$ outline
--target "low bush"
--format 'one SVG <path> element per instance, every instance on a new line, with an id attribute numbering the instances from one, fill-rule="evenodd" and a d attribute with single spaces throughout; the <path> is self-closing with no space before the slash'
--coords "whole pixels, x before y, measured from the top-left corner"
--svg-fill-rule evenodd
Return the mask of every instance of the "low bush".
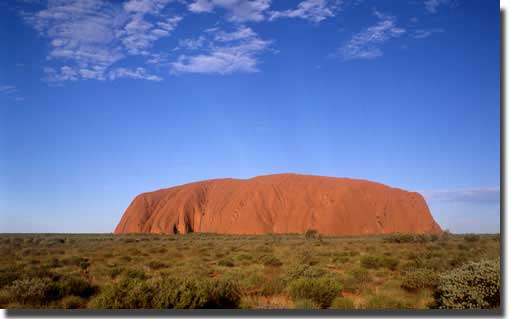
<path id="1" fill-rule="evenodd" d="M 207 302 L 205 308 L 229 309 L 233 309 L 238 308 L 241 300 L 239 288 L 235 282 L 227 280 L 214 280 L 209 282 L 209 297 Z"/>
<path id="2" fill-rule="evenodd" d="M 145 280 L 137 278 L 124 278 L 117 283 L 110 283 L 104 286 L 101 291 L 91 302 L 91 307 L 99 309 L 132 309 L 139 308 L 146 309 L 152 307 L 152 301 L 153 297 L 152 290 Z"/>
<path id="3" fill-rule="evenodd" d="M 168 265 L 164 263 L 159 261 L 151 261 L 148 263 L 148 267 L 154 270 L 157 270 L 168 267 L 166 266 Z"/>
<path id="4" fill-rule="evenodd" d="M 173 277 L 165 277 L 146 281 L 139 279 L 133 279 L 125 278 L 117 283 L 107 285 L 96 298 L 92 300 L 91 305 L 93 308 L 104 309 L 134 309 L 138 308 L 145 309 L 151 308 L 168 309 L 174 308 L 179 309 L 222 308 L 237 308 L 240 302 L 240 294 L 237 286 L 233 281 L 225 280 L 219 280 L 203 279 L 188 277 L 181 278 Z"/>
<path id="5" fill-rule="evenodd" d="M 338 297 L 334 299 L 330 307 L 331 309 L 344 310 L 350 310 L 355 309 L 355 307 L 353 302 L 351 299 L 340 297 Z"/>
<path id="6" fill-rule="evenodd" d="M 320 261 L 315 254 L 308 250 L 303 250 L 305 251 L 299 251 L 297 257 L 297 262 L 300 264 L 312 266 L 317 265 Z"/>
<path id="7" fill-rule="evenodd" d="M 368 255 L 370 256 L 365 256 L 361 258 L 361 263 L 362 267 L 369 269 L 377 269 L 383 267 L 393 270 L 395 270 L 399 264 L 399 260 L 395 258 L 388 256 L 376 256 Z"/>
<path id="8" fill-rule="evenodd" d="M 294 307 L 295 309 L 308 310 L 320 309 L 317 304 L 313 301 L 309 299 L 302 299 L 294 301 Z"/>
<path id="9" fill-rule="evenodd" d="M 288 269 L 285 276 L 285 280 L 287 281 L 291 281 L 302 277 L 307 278 L 317 278 L 325 276 L 328 272 L 324 269 L 316 266 L 303 265 L 299 264 L 293 266 Z"/>
<path id="10" fill-rule="evenodd" d="M 279 267 L 280 266 L 283 264 L 278 258 L 272 255 L 266 255 L 262 257 L 262 261 L 265 266 Z"/>
<path id="11" fill-rule="evenodd" d="M 449 260 L 449 265 L 454 268 L 458 267 L 468 262 L 470 258 L 469 254 L 463 251 L 457 254 L 453 254 L 453 255 Z"/>
<path id="12" fill-rule="evenodd" d="M 130 269 L 126 271 L 124 275 L 126 278 L 135 279 L 139 279 L 143 280 L 147 278 L 147 276 L 145 272 L 143 270 L 139 269 Z"/>
<path id="13" fill-rule="evenodd" d="M 326 308 L 330 306 L 332 301 L 336 298 L 341 291 L 342 287 L 338 281 L 329 277 L 323 277 L 319 278 L 300 278 L 291 282 L 288 288 L 291 298 L 295 301 L 303 299 L 309 299 L 313 301 L 322 308 Z"/>
<path id="14" fill-rule="evenodd" d="M 8 301 L 18 303 L 22 305 L 37 308 L 45 305 L 62 297 L 62 291 L 53 281 L 48 278 L 27 278 L 16 280 L 6 289 Z"/>
<path id="15" fill-rule="evenodd" d="M 499 259 L 494 260 L 487 260 L 479 262 L 470 262 L 459 268 L 446 273 L 440 276 L 438 286 L 434 293 L 434 302 L 430 307 L 444 309 L 481 309 L 498 308 L 500 304 L 500 264 Z"/>
<path id="16" fill-rule="evenodd" d="M 469 242 L 474 242 L 479 241 L 480 237 L 479 235 L 475 234 L 467 234 L 463 236 L 464 241 Z"/>
<path id="17" fill-rule="evenodd" d="M 64 296 L 71 295 L 87 298 L 96 292 L 97 287 L 93 286 L 89 281 L 81 277 L 75 276 L 64 276 L 59 280 L 57 284 L 59 288 Z"/>
<path id="18" fill-rule="evenodd" d="M 79 266 L 82 270 L 86 270 L 88 269 L 90 265 L 90 261 L 86 258 L 85 258 L 80 261 Z"/>
<path id="19" fill-rule="evenodd" d="M 437 273 L 429 269 L 421 269 L 413 272 L 408 272 L 403 278 L 401 286 L 404 289 L 408 291 L 413 291 L 424 288 L 434 288 L 438 285 L 439 276 Z"/>
<path id="20" fill-rule="evenodd" d="M 123 268 L 119 267 L 114 267 L 110 269 L 109 269 L 108 273 L 111 278 L 114 279 L 121 274 L 124 270 Z"/>
<path id="21" fill-rule="evenodd" d="M 307 240 L 317 239 L 319 236 L 319 232 L 318 234 L 317 230 L 311 229 L 309 230 L 307 230 L 304 235 Z"/>
<path id="22" fill-rule="evenodd" d="M 218 263 L 219 266 L 230 267 L 234 267 L 234 263 L 232 259 L 230 258 L 223 258 L 225 259 L 221 259 Z"/>
<path id="23" fill-rule="evenodd" d="M 424 243 L 437 241 L 439 238 L 439 236 L 435 234 L 393 234 L 385 237 L 384 236 L 384 241 L 390 243 Z"/>
<path id="24" fill-rule="evenodd" d="M 48 262 L 48 266 L 51 268 L 58 268 L 62 266 L 62 265 L 61 261 L 57 258 L 53 258 Z"/>
<path id="25" fill-rule="evenodd" d="M 275 277 L 277 278 L 272 278 L 269 280 L 264 281 L 261 286 L 261 289 L 260 294 L 267 297 L 280 294 L 286 289 L 285 282 L 281 278 Z"/>
<path id="26" fill-rule="evenodd" d="M 384 237 L 384 241 L 386 242 L 393 243 L 409 243 L 414 242 L 415 238 L 416 237 L 412 234 L 394 234 Z"/>
<path id="27" fill-rule="evenodd" d="M 7 268 L 0 269 L 0 288 L 9 285 L 17 279 L 21 277 L 22 275 L 22 271 L 21 267 L 17 267 L 13 265 Z"/>
<path id="28" fill-rule="evenodd" d="M 237 261 L 251 261 L 253 260 L 253 256 L 250 256 L 252 255 L 241 253 L 243 254 L 239 254 L 234 257 Z"/>
<path id="29" fill-rule="evenodd" d="M 372 281 L 372 279 L 369 273 L 366 269 L 362 268 L 355 268 L 349 272 L 347 278 L 345 278 L 343 282 L 345 290 L 351 292 L 356 292 L 361 290 L 366 287 L 366 285 Z"/>
<path id="30" fill-rule="evenodd" d="M 383 295 L 377 295 L 371 298 L 370 298 L 366 306 L 366 309 L 375 310 L 394 310 L 405 309 L 409 309 L 412 307 L 408 303 L 399 299 Z"/>
<path id="31" fill-rule="evenodd" d="M 85 300 L 83 298 L 76 296 L 65 296 L 61 301 L 62 308 L 67 309 L 75 309 L 84 308 L 85 304 Z"/>

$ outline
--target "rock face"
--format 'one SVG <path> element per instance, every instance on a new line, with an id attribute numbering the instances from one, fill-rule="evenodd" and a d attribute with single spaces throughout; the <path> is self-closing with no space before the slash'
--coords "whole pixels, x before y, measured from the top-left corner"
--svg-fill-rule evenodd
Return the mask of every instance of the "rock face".
<path id="1" fill-rule="evenodd" d="M 382 184 L 362 180 L 291 174 L 278 174 L 257 177 L 245 180 L 235 179 L 219 179 L 197 182 L 141 194 L 135 198 L 127 209 L 115 230 L 115 233 L 177 233 L 200 232 L 232 234 L 300 233 L 313 229 L 324 235 L 349 235 L 391 233 L 440 233 L 441 229 L 434 220 L 423 197 L 417 193 L 389 187 Z"/>

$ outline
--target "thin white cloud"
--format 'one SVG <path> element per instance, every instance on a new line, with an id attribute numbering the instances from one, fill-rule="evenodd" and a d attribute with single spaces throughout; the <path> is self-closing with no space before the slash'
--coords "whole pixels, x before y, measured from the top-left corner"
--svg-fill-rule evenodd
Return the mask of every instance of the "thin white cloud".
<path id="1" fill-rule="evenodd" d="M 116 79 L 123 78 L 138 79 L 142 79 L 154 81 L 161 81 L 162 79 L 161 77 L 156 75 L 150 74 L 148 72 L 145 68 L 141 67 L 137 67 L 136 69 L 121 68 L 117 68 L 109 72 L 109 79 L 113 80 Z"/>
<path id="2" fill-rule="evenodd" d="M 205 45 L 206 39 L 204 36 L 201 36 L 195 39 L 190 38 L 186 39 L 180 39 L 178 45 L 177 49 L 197 50 L 201 48 Z"/>
<path id="3" fill-rule="evenodd" d="M 439 7 L 444 6 L 455 7 L 457 4 L 456 0 L 424 0 L 425 11 L 431 14 L 434 14 L 438 12 Z"/>
<path id="4" fill-rule="evenodd" d="M 236 22 L 257 21 L 262 21 L 266 19 L 265 12 L 270 6 L 271 0 L 195 0 L 188 5 L 188 9 L 192 12 L 197 13 L 208 13 L 213 12 L 217 7 L 226 11 L 228 20 Z"/>
<path id="5" fill-rule="evenodd" d="M 426 199 L 430 201 L 439 201 L 462 202 L 496 202 L 500 201 L 500 187 L 485 187 L 483 188 L 460 189 L 442 190 L 427 190 L 421 192 Z"/>
<path id="6" fill-rule="evenodd" d="M 5 94 L 10 94 L 14 93 L 18 91 L 15 86 L 9 85 L 3 85 L 1 86 L 0 87 L 0 93 Z"/>
<path id="7" fill-rule="evenodd" d="M 270 41 L 260 39 L 257 34 L 251 29 L 241 25 L 238 29 L 232 32 L 225 32 L 220 30 L 208 31 L 208 33 L 213 33 L 207 49 L 203 52 L 194 55 L 182 54 L 177 61 L 171 64 L 171 72 L 175 74 L 186 73 L 221 74 L 244 73 L 250 73 L 257 72 L 259 63 L 258 56 L 268 48 Z"/>
<path id="8" fill-rule="evenodd" d="M 20 90 L 14 86 L 12 85 L 0 85 L 0 95 L 2 95 L 17 102 L 20 102 L 24 100 L 24 97 L 20 95 Z"/>
<path id="9" fill-rule="evenodd" d="M 257 36 L 256 34 L 251 28 L 243 26 L 241 26 L 235 31 L 231 32 L 219 31 L 215 32 L 214 37 L 215 40 L 222 42 L 227 42 L 245 39 L 249 38 L 253 38 Z"/>
<path id="10" fill-rule="evenodd" d="M 433 33 L 437 33 L 444 32 L 444 31 L 445 30 L 436 28 L 437 29 L 423 29 L 413 30 L 413 33 L 412 31 L 411 36 L 415 39 L 424 39 L 430 37 Z"/>
<path id="11" fill-rule="evenodd" d="M 392 39 L 400 37 L 402 34 L 406 33 L 406 29 L 396 26 L 396 17 L 383 14 L 375 10 L 374 15 L 379 19 L 378 23 L 354 35 L 338 49 L 338 54 L 343 60 L 366 59 L 373 59 L 382 56 L 383 52 L 381 46 Z"/>
<path id="12" fill-rule="evenodd" d="M 135 14 L 131 18 L 122 31 L 118 33 L 121 39 L 123 45 L 131 55 L 149 55 L 150 53 L 149 49 L 152 47 L 153 43 L 161 38 L 168 36 L 176 27 L 183 17 L 176 16 L 168 18 L 155 24 L 146 20 L 143 15 Z"/>
<path id="13" fill-rule="evenodd" d="M 300 18 L 308 20 L 313 22 L 318 23 L 328 18 L 335 16 L 335 12 L 340 8 L 342 2 L 338 0 L 304 0 L 298 4 L 296 8 L 291 10 L 277 11 L 272 11 L 270 14 L 270 20 L 274 20 L 280 18 Z"/>
<path id="14" fill-rule="evenodd" d="M 40 35 L 49 40 L 51 50 L 48 54 L 49 65 L 44 68 L 46 79 L 50 81 L 72 81 L 84 79 L 104 80 L 109 78 L 108 73 L 115 63 L 134 55 L 151 57 L 153 44 L 160 39 L 170 35 L 182 18 L 163 11 L 171 0 L 130 0 L 122 4 L 105 0 L 54 0 L 48 2 L 46 7 L 39 11 L 25 14 L 26 21 L 38 31 Z"/>

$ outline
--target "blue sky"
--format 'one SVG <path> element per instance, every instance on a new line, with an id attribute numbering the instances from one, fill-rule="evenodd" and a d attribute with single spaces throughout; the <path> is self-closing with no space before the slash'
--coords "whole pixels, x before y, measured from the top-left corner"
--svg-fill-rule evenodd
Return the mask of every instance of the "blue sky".
<path id="1" fill-rule="evenodd" d="M 0 125 L 0 232 L 111 232 L 135 194 L 198 180 L 225 177 L 247 178 L 265 174 L 289 172 L 367 179 L 423 193 L 439 225 L 454 232 L 499 232 L 500 176 L 499 2 L 493 1 L 413 0 L 406 1 L 316 0 L 291 1 L 261 0 L 143 0 L 115 1 L 25 0 L 0 3 Z"/>

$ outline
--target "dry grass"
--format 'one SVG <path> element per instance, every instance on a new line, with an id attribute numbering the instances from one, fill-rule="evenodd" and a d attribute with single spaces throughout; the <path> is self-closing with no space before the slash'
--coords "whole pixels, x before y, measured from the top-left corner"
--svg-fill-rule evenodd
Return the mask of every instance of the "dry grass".
<path id="1" fill-rule="evenodd" d="M 400 308 L 425 309 L 432 300 L 432 287 L 408 291 L 401 287 L 402 281 L 407 273 L 423 269 L 429 269 L 438 273 L 452 269 L 469 261 L 496 258 L 500 255 L 499 235 L 449 235 L 442 238 L 423 238 L 416 240 L 399 242 L 394 238 L 383 236 L 345 237 L 319 237 L 307 238 L 303 235 L 232 236 L 207 234 L 168 235 L 54 234 L 37 234 L 9 235 L 0 235 L 0 253 L 3 257 L 0 261 L 0 306 L 4 308 L 87 308 L 93 305 L 92 300 L 101 294 L 105 285 L 117 283 L 124 278 L 138 278 L 146 282 L 170 276 L 203 280 L 227 280 L 235 284 L 240 295 L 240 308 L 263 309 L 294 308 L 296 304 L 308 304 L 301 301 L 291 300 L 288 288 L 297 277 L 329 276 L 339 283 L 343 289 L 337 295 L 351 300 L 357 309 L 393 307 Z M 17 280 L 35 278 L 48 278 L 48 282 L 60 284 L 65 276 L 72 276 L 84 279 L 93 289 L 93 294 L 89 296 L 60 295 L 26 304 L 12 297 L 12 287 Z M 296 272 L 297 267 L 305 267 L 300 272 Z"/>

